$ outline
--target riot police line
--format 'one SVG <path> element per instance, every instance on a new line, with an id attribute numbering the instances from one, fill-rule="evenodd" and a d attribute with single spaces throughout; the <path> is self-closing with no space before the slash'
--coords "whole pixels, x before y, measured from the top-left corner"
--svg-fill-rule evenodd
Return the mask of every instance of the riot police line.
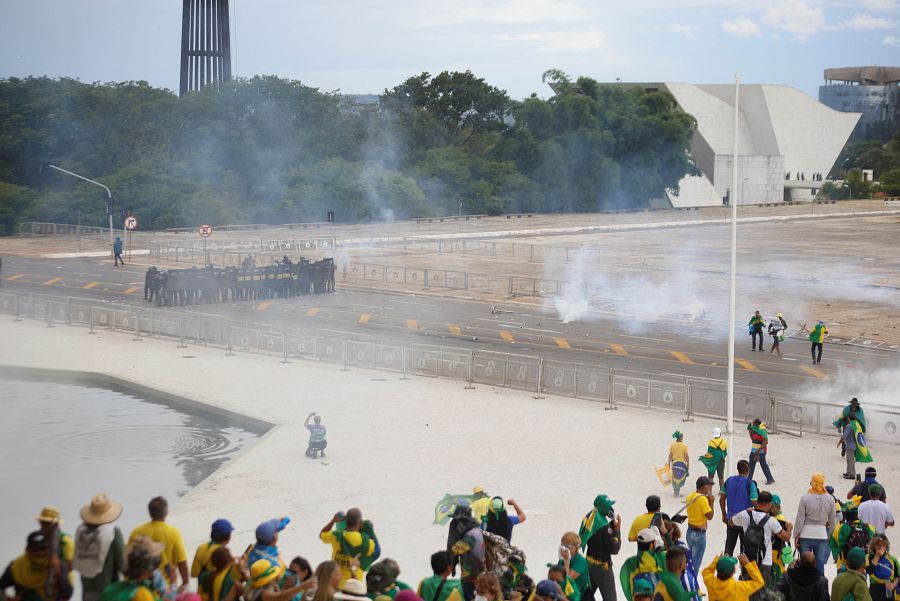
<path id="1" fill-rule="evenodd" d="M 268 266 L 256 267 L 251 257 L 246 258 L 240 267 L 213 267 L 161 270 L 154 266 L 148 269 L 145 276 L 144 299 L 150 302 L 156 301 L 157 306 L 172 306 L 293 297 L 303 295 L 334 292 L 336 266 L 332 257 L 312 262 L 302 257 L 294 264 L 286 255 L 282 261 Z"/>

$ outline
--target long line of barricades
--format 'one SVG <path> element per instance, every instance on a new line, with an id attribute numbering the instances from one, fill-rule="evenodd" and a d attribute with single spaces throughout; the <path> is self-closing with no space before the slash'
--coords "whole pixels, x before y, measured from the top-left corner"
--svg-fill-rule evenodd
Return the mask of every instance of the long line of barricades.
<path id="1" fill-rule="evenodd" d="M 312 262 L 301 257 L 295 264 L 286 258 L 283 262 L 258 268 L 250 261 L 245 260 L 241 267 L 213 267 L 160 270 L 154 266 L 148 268 L 145 277 L 145 300 L 164 306 L 217 303 L 250 300 L 294 297 L 304 295 L 334 292 L 336 267 L 332 257 Z"/>
<path id="2" fill-rule="evenodd" d="M 44 321 L 50 326 L 60 324 L 83 326 L 90 332 L 107 329 L 133 335 L 134 339 L 149 337 L 176 341 L 179 349 L 189 345 L 218 347 L 230 354 L 238 352 L 273 355 L 287 364 L 297 360 L 317 360 L 341 365 L 343 369 L 366 368 L 399 374 L 402 379 L 410 375 L 453 379 L 469 386 L 486 385 L 593 401 L 608 409 L 628 406 L 666 412 L 688 420 L 698 417 L 725 419 L 727 410 L 727 388 L 723 380 L 645 372 L 611 365 L 577 363 L 537 356 L 458 347 L 366 341 L 311 334 L 298 329 L 253 323 L 199 313 L 113 305 L 84 299 L 0 293 L 0 314 Z M 737 385 L 734 391 L 734 415 L 736 422 L 764 419 L 772 432 L 799 435 L 804 433 L 835 434 L 832 424 L 847 399 L 807 399 L 790 392 Z M 866 403 L 867 439 L 873 442 L 900 444 L 900 409 Z"/>

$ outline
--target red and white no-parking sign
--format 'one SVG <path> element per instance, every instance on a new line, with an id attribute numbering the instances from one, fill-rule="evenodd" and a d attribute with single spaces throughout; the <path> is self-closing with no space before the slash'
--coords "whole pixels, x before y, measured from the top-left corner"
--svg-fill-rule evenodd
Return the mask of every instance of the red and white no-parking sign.
<path id="1" fill-rule="evenodd" d="M 204 238 L 208 237 L 212 234 L 213 230 L 212 226 L 208 224 L 204 224 L 199 226 L 198 231 L 199 235 Z"/>

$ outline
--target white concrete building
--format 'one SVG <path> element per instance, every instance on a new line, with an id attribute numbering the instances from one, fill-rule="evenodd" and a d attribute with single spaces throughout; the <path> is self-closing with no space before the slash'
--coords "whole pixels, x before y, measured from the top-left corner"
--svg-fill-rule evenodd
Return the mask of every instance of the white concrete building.
<path id="1" fill-rule="evenodd" d="M 846 113 L 831 109 L 793 87 L 761 84 L 741 85 L 738 136 L 738 188 L 736 198 L 739 205 L 813 199 L 824 178 L 830 170 L 860 117 L 860 113 Z M 730 193 L 732 174 L 734 86 L 667 83 L 657 86 L 672 93 L 682 110 L 694 116 L 698 125 L 691 147 L 691 154 L 704 175 L 682 179 L 679 196 L 669 195 L 673 206 L 700 206 L 721 205 L 724 197 Z"/>
<path id="2" fill-rule="evenodd" d="M 679 194 L 666 193 L 674 207 L 721 206 L 727 194 L 740 204 L 753 204 L 813 200 L 862 114 L 834 110 L 789 85 L 741 84 L 738 144 L 738 188 L 736 196 L 731 194 L 732 177 L 734 84 L 622 83 L 609 85 L 668 91 L 674 96 L 680 108 L 696 118 L 697 126 L 690 152 L 703 175 L 684 177 L 679 184 Z M 550 86 L 556 91 L 556 83 Z"/>

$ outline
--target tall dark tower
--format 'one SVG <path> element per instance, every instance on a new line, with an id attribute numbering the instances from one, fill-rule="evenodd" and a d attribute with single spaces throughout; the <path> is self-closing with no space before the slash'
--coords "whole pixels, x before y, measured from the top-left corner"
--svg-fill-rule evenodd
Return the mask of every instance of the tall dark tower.
<path id="1" fill-rule="evenodd" d="M 229 0 L 183 0 L 183 20 L 181 50 L 180 95 L 197 90 L 210 83 L 231 80 L 231 56 L 229 14 Z"/>

